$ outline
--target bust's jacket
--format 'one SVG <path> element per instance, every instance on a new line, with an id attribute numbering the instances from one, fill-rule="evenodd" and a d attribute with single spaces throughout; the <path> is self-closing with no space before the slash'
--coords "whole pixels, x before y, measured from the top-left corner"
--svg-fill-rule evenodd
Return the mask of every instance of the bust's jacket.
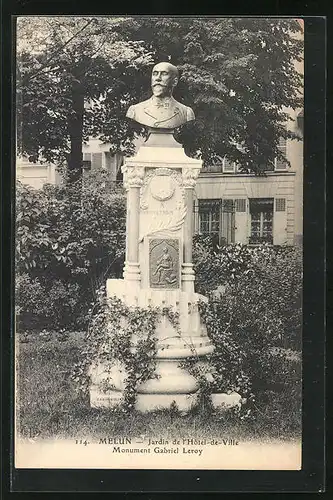
<path id="1" fill-rule="evenodd" d="M 126 116 L 143 125 L 154 128 L 166 128 L 173 129 L 178 127 L 187 122 L 195 119 L 194 113 L 192 109 L 178 102 L 171 96 L 169 100 L 167 109 L 163 106 L 157 106 L 152 96 L 150 99 L 129 107 Z"/>

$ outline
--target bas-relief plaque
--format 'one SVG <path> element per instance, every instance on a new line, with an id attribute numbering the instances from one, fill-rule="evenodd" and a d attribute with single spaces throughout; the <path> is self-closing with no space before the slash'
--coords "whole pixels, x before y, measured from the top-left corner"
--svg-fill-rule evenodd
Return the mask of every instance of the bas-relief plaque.
<path id="1" fill-rule="evenodd" d="M 179 239 L 166 239 L 158 238 L 158 239 L 149 239 L 149 285 L 151 288 L 166 289 L 175 289 L 180 288 L 180 264 Z"/>

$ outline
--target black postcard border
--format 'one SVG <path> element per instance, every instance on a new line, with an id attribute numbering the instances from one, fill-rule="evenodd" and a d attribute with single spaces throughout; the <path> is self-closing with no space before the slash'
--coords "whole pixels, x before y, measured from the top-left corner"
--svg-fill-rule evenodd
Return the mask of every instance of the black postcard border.
<path id="1" fill-rule="evenodd" d="M 63 492 L 128 492 L 194 492 L 321 492 L 325 490 L 324 453 L 325 388 L 324 383 L 325 347 L 325 189 L 326 123 L 325 119 L 326 89 L 326 19 L 314 11 L 319 2 L 308 2 L 317 17 L 305 17 L 305 81 L 304 202 L 304 324 L 303 369 L 304 398 L 303 407 L 303 466 L 301 471 L 201 471 L 197 470 L 175 471 L 161 470 L 13 469 L 13 347 L 11 335 L 13 322 L 13 218 L 15 194 L 14 185 L 14 110 L 9 104 L 13 102 L 12 83 L 15 74 L 11 29 L 12 15 L 45 14 L 75 14 L 92 13 L 89 9 L 83 13 L 82 2 L 32 2 L 22 0 L 18 2 L 12 2 L 10 8 L 2 6 L 2 120 L 1 124 L 2 134 L 2 237 L 1 251 L 2 269 L 2 322 L 1 351 L 3 355 L 2 372 L 2 404 L 3 440 L 2 487 L 4 492 L 42 492 L 46 493 Z M 267 12 L 267 3 L 255 12 L 241 13 L 250 16 L 288 15 L 299 18 L 294 2 L 292 12 Z M 240 15 L 234 7 L 233 12 L 225 12 L 214 15 Z M 97 9 L 94 4 L 93 14 L 98 14 Z M 110 15 L 117 13 L 114 8 L 112 13 L 103 12 Z M 166 7 L 163 14 L 168 15 Z M 152 10 L 158 15 L 158 9 Z"/>

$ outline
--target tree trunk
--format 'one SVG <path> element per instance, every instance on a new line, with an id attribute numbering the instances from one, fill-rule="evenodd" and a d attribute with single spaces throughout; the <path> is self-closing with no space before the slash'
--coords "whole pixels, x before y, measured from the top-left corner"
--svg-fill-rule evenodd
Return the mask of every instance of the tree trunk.
<path id="1" fill-rule="evenodd" d="M 72 87 L 72 112 L 68 121 L 68 128 L 69 132 L 71 149 L 68 161 L 68 181 L 71 183 L 78 181 L 82 178 L 82 167 L 83 157 L 82 153 L 83 135 L 84 98 L 83 86 L 80 81 L 74 80 Z"/>

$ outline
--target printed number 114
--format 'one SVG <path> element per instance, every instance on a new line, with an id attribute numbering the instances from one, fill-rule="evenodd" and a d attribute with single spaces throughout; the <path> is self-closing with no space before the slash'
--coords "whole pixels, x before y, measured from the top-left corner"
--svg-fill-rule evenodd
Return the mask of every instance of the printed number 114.
<path id="1" fill-rule="evenodd" d="M 86 445 L 90 443 L 86 440 L 78 439 L 80 440 L 76 439 L 75 442 L 77 444 L 86 446 L 88 446 Z"/>

